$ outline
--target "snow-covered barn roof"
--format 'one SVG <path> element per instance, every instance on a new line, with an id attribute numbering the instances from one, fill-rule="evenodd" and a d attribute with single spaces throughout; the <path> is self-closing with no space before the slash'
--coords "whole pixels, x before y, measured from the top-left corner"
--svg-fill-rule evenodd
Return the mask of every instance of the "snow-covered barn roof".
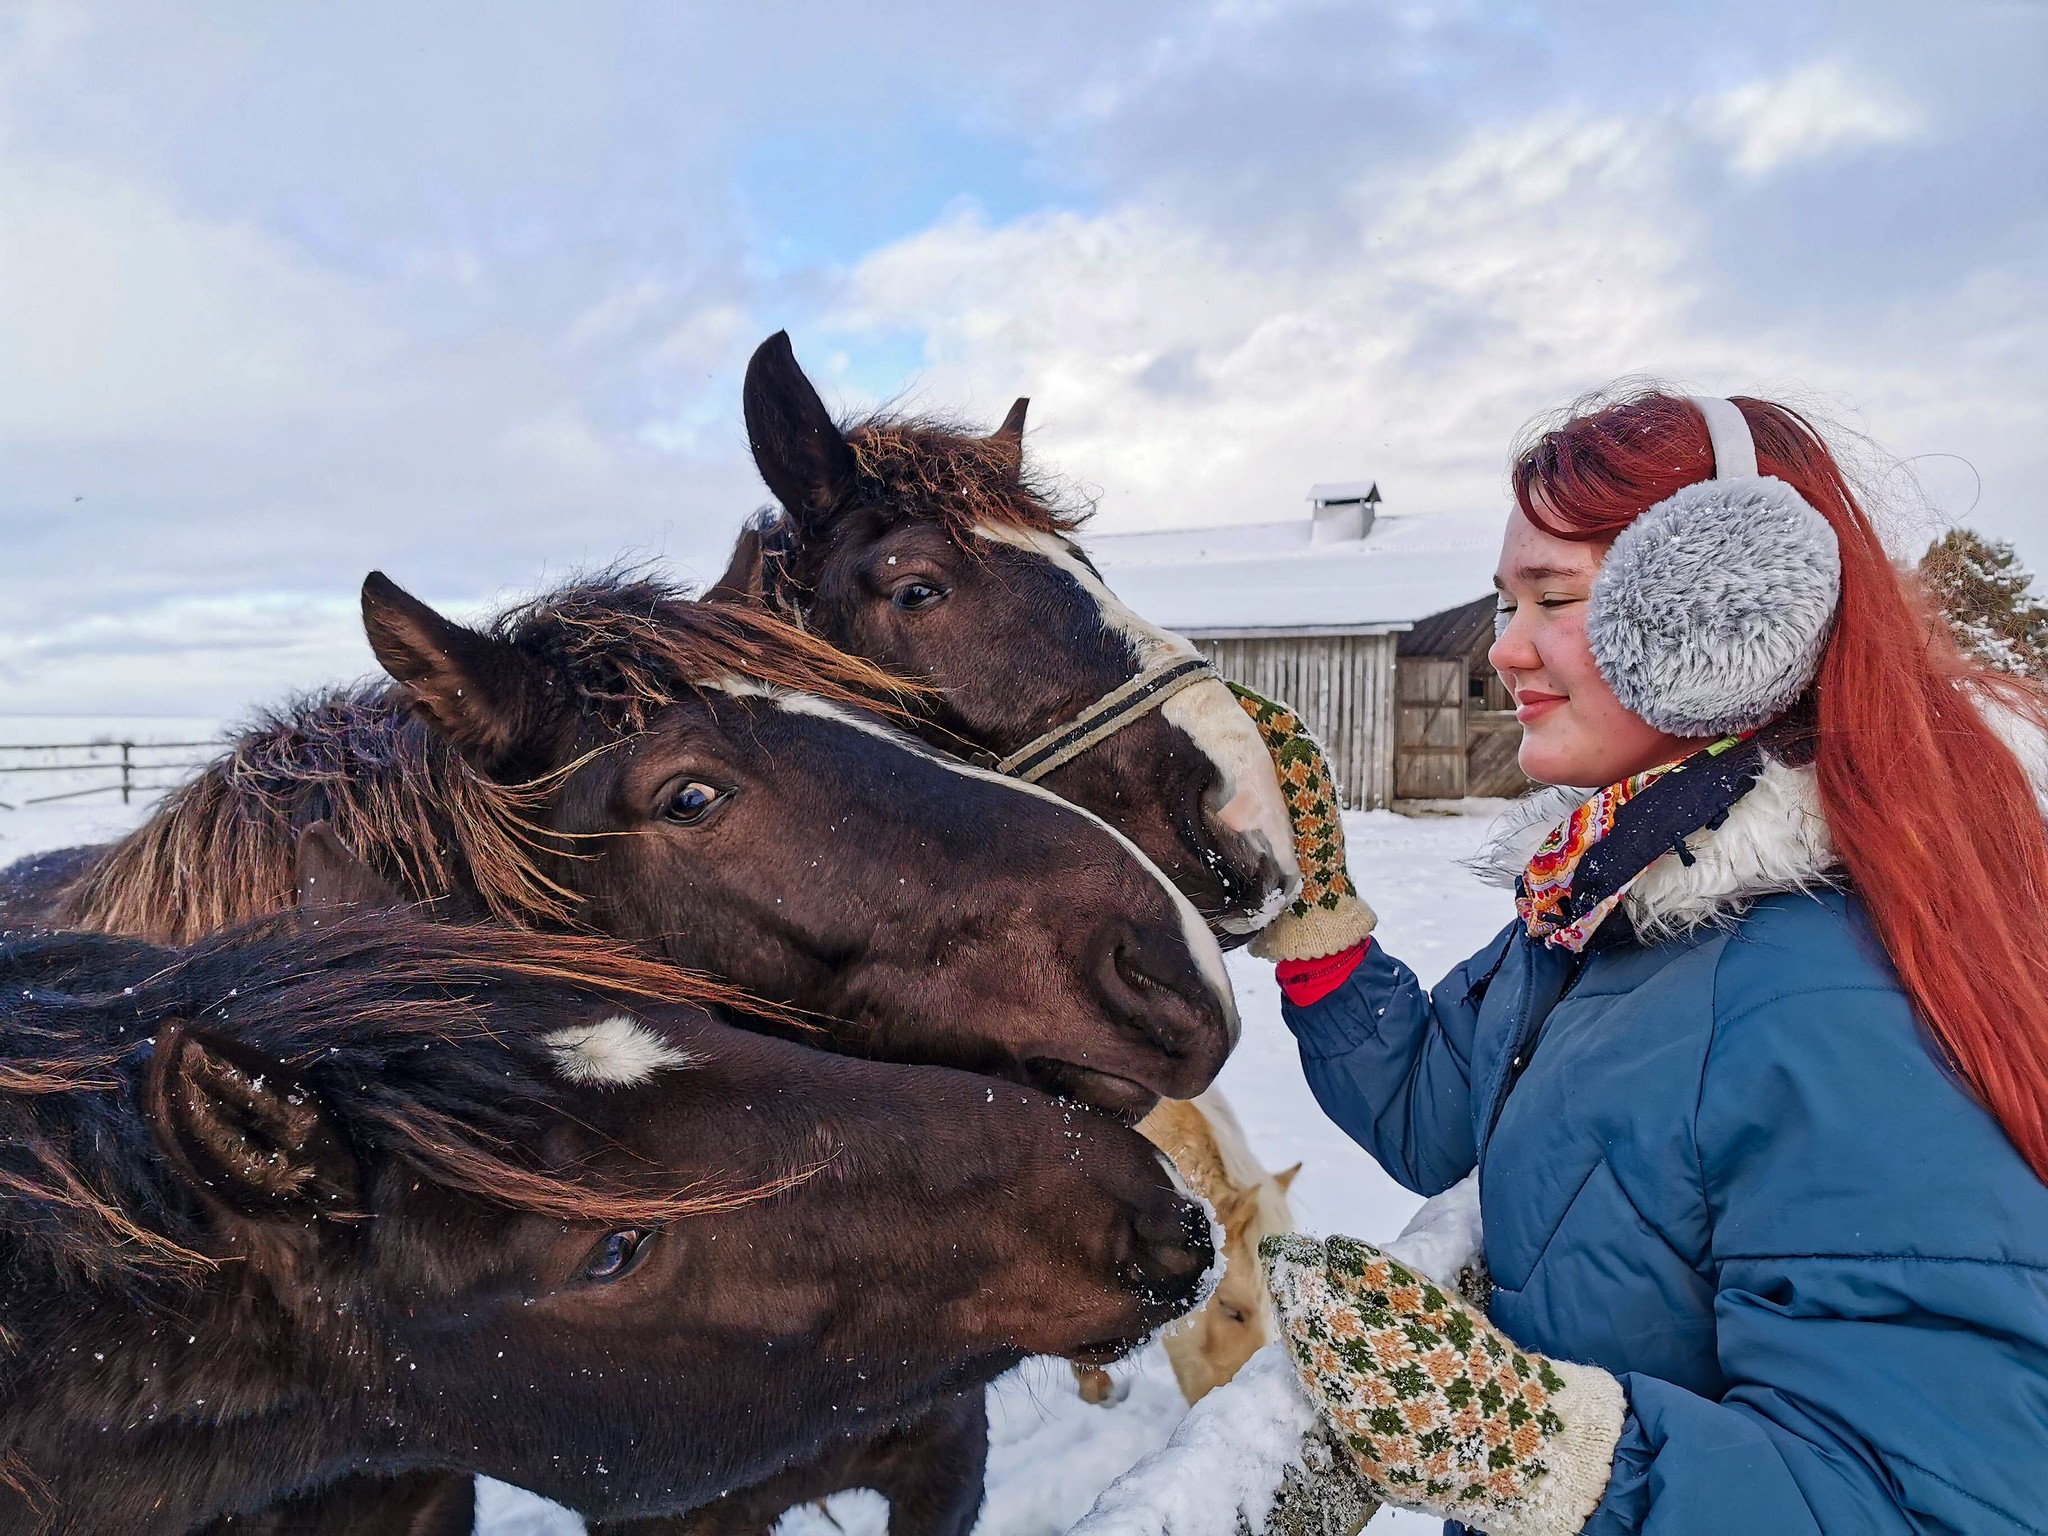
<path id="1" fill-rule="evenodd" d="M 1113 589 L 1139 614 L 1176 631 L 1204 636 L 1247 631 L 1313 632 L 1397 629 L 1488 594 L 1500 540 L 1502 513 L 1383 513 L 1363 539 L 1314 544 L 1309 520 L 1126 534 L 1083 535 L 1081 540 Z"/>

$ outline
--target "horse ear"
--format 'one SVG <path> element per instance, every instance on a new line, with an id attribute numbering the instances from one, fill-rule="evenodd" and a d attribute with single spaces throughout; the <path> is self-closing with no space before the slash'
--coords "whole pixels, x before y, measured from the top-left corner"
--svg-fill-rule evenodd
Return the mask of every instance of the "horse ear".
<path id="1" fill-rule="evenodd" d="M 787 333 L 779 331 L 762 343 L 750 359 L 743 385 L 743 408 L 752 454 L 765 482 L 805 536 L 814 538 L 823 532 L 856 475 L 857 467 L 852 450 L 795 358 Z"/>
<path id="2" fill-rule="evenodd" d="M 763 556 L 762 529 L 751 521 L 740 533 L 726 571 L 701 594 L 700 601 L 762 606 L 765 602 L 762 562 Z"/>
<path id="3" fill-rule="evenodd" d="M 1022 441 L 1029 402 L 1028 397 L 1018 397 L 997 429 L 989 436 L 988 441 L 1002 451 L 1012 473 L 1022 473 Z"/>
<path id="4" fill-rule="evenodd" d="M 298 908 L 317 911 L 353 907 L 381 909 L 405 905 L 407 899 L 401 891 L 378 875 L 362 858 L 346 846 L 327 820 L 311 822 L 300 832 L 296 846 L 294 876 Z"/>
<path id="5" fill-rule="evenodd" d="M 281 1063 L 241 1041 L 178 1021 L 158 1029 L 147 1085 L 147 1113 L 155 1137 L 171 1162 L 205 1199 L 235 1215 L 260 1220 L 300 1220 L 317 1213 L 353 1214 L 360 1184 L 360 1167 L 315 1097 Z"/>
<path id="6" fill-rule="evenodd" d="M 1229 1234 L 1242 1230 L 1249 1218 L 1256 1214 L 1257 1202 L 1257 1186 L 1249 1186 L 1229 1190 L 1213 1201 L 1218 1220 Z"/>
<path id="7" fill-rule="evenodd" d="M 1274 1181 L 1283 1194 L 1288 1191 L 1295 1179 L 1302 1170 L 1304 1163 L 1299 1162 L 1273 1176 Z"/>
<path id="8" fill-rule="evenodd" d="M 504 766 L 536 726 L 534 703 L 542 693 L 531 663 L 515 646 L 450 621 L 375 570 L 365 578 L 361 597 L 364 628 L 376 660 L 409 692 L 415 710 L 442 731 L 471 764 L 488 773 Z"/>

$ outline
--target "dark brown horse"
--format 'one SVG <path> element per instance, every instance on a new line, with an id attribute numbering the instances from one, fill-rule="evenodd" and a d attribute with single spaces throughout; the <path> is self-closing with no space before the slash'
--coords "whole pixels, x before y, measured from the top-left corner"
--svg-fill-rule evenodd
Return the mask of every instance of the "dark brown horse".
<path id="1" fill-rule="evenodd" d="M 40 915 L 55 923 L 177 942 L 295 902 L 297 839 L 320 821 L 405 898 L 534 929 L 604 931 L 814 1017 L 837 1047 L 869 1056 L 970 1067 L 1076 1095 L 1129 1115 L 1207 1085 L 1235 1040 L 1235 1016 L 1217 948 L 1190 904 L 1116 832 L 1042 791 L 963 766 L 884 726 L 873 711 L 894 685 L 883 674 L 764 614 L 689 600 L 652 581 L 618 578 L 579 582 L 475 630 L 454 624 L 376 575 L 363 588 L 371 645 L 399 684 L 331 695 L 296 706 L 251 733 L 120 844 L 89 862 Z"/>
<path id="2" fill-rule="evenodd" d="M 729 994 L 604 941 L 369 914 L 320 924 L 289 916 L 175 952 L 108 935 L 58 934 L 0 945 L 0 1534 L 165 1536 L 357 1473 L 477 1468 L 603 1517 L 685 1508 L 819 1450 L 850 1418 L 872 1423 L 979 1386 L 1026 1354 L 1113 1355 L 1188 1303 L 1211 1256 L 1205 1222 L 1136 1134 L 1033 1093 L 947 1070 L 845 1060 L 718 1024 L 702 1008 Z"/>
<path id="3" fill-rule="evenodd" d="M 745 532 L 714 595 L 754 599 L 802 623 L 837 646 L 929 688 L 918 714 L 933 741 L 1008 758 L 1131 685 L 1165 701 L 1044 773 L 1045 786 L 1119 827 L 1189 895 L 1223 937 L 1241 942 L 1276 914 L 1299 882 L 1290 826 L 1265 748 L 1230 692 L 1211 674 L 1179 667 L 1199 654 L 1189 642 L 1141 619 L 1116 599 L 1070 536 L 1080 521 L 1023 462 L 1024 400 L 991 436 L 971 435 L 943 421 L 877 415 L 842 425 L 831 417 L 780 332 L 756 350 L 745 377 L 744 406 L 754 458 L 781 511 Z"/>

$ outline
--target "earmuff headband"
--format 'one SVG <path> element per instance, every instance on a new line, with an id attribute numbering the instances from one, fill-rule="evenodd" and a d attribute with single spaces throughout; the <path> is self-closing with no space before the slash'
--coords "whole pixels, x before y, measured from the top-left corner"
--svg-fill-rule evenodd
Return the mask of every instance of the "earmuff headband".
<path id="1" fill-rule="evenodd" d="M 1757 476 L 1759 472 L 1753 436 L 1741 411 L 1731 400 L 1715 397 L 1690 397 L 1690 402 L 1704 418 L 1708 429 L 1715 463 L 1714 479 L 1723 480 Z"/>

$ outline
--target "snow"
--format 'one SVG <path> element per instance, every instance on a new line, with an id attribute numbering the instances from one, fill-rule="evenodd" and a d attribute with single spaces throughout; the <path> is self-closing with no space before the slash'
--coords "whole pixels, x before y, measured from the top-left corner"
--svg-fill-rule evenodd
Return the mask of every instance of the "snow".
<path id="1" fill-rule="evenodd" d="M 1147 1455 L 1100 1495 L 1071 1536 L 1236 1536 L 1240 1515 L 1250 1531 L 1262 1530 L 1287 1465 L 1300 1462 L 1303 1438 L 1316 1426 L 1316 1412 L 1301 1388 L 1283 1344 L 1271 1343 L 1254 1354 L 1231 1380 L 1188 1411 L 1164 1447 Z"/>
<path id="2" fill-rule="evenodd" d="M 1083 538 L 1083 542 L 1120 597 L 1136 611 L 1173 630 L 1200 635 L 1230 629 L 1403 626 L 1486 595 L 1499 546 L 1501 514 L 1382 514 L 1364 539 L 1314 545 L 1309 520 Z"/>
<path id="3" fill-rule="evenodd" d="M 1389 1255 L 1450 1292 L 1458 1292 L 1460 1271 L 1475 1262 L 1483 1252 L 1478 1176 L 1476 1170 L 1451 1188 L 1425 1202 L 1394 1239 L 1377 1244 Z"/>
<path id="4" fill-rule="evenodd" d="M 1060 1536 L 1083 1517 L 1103 1489 L 1142 1458 L 1161 1449 L 1187 1415 L 1162 1348 L 1155 1343 L 1115 1371 L 1130 1387 L 1122 1401 L 1104 1407 L 1082 1403 L 1064 1362 L 1033 1360 L 992 1387 L 989 1497 L 975 1536 Z M 1319 1112 L 1302 1079 L 1270 967 L 1240 951 L 1228 958 L 1244 1024 L 1243 1040 L 1219 1079 L 1261 1160 L 1271 1169 L 1304 1163 L 1288 1197 L 1304 1230 L 1323 1235 L 1341 1232 L 1384 1243 L 1415 1215 L 1422 1202 L 1396 1185 Z M 1499 802 L 1469 802 L 1450 815 L 1409 818 L 1378 810 L 1345 816 L 1352 872 L 1381 916 L 1378 939 L 1431 983 L 1483 944 L 1509 916 L 1508 898 L 1458 867 L 1476 849 Z M 0 864 L 40 850 L 115 836 L 147 813 L 147 805 L 121 806 L 117 796 L 100 796 L 21 811 L 0 810 Z M 480 1503 L 482 1536 L 571 1536 L 582 1528 L 575 1517 L 503 1485 L 484 1483 Z M 784 1516 L 778 1536 L 882 1536 L 887 1524 L 884 1501 L 865 1492 L 835 1496 L 825 1512 L 807 1508 Z M 197 739 L 194 722 L 104 722 L 115 734 L 134 736 L 146 725 L 161 739 Z M 1374 1534 L 1440 1530 L 1436 1520 L 1387 1510 L 1370 1525 Z M 8 728 L 0 740 L 58 739 Z"/>

